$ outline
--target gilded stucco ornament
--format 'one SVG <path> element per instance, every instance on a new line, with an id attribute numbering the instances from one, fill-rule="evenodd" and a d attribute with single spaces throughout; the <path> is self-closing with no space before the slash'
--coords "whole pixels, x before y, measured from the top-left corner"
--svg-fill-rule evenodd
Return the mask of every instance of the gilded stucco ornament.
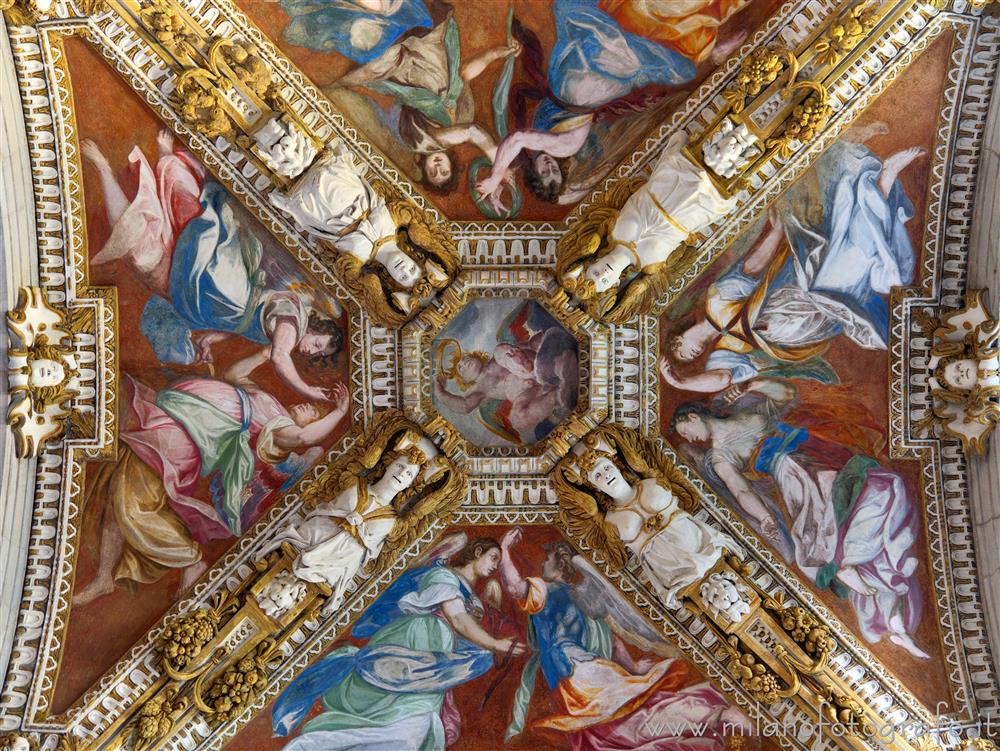
<path id="1" fill-rule="evenodd" d="M 945 314 L 938 318 L 924 314 L 920 322 L 926 336 L 932 340 L 930 357 L 927 368 L 927 383 L 933 403 L 927 415 L 915 425 L 917 430 L 959 440 L 966 454 L 984 454 L 992 431 L 1000 420 L 1000 324 L 985 306 L 985 290 L 972 290 L 967 293 L 965 308 Z"/>
<path id="2" fill-rule="evenodd" d="M 307 582 L 324 583 L 332 592 L 320 611 L 325 615 L 337 611 L 357 575 L 364 569 L 376 574 L 387 569 L 398 555 L 421 536 L 436 522 L 447 522 L 465 497 L 465 477 L 415 424 L 394 410 L 377 414 L 370 428 L 359 436 L 359 440 L 303 494 L 305 511 L 279 531 L 263 548 L 265 554 L 284 546 L 295 553 L 289 576 L 274 580 L 262 594 L 262 608 L 280 611 L 296 599 L 301 588 Z"/>
<path id="3" fill-rule="evenodd" d="M 21 26 L 32 25 L 51 16 L 57 0 L 0 0 L 0 12 L 9 19 L 12 24 Z"/>
<path id="4" fill-rule="evenodd" d="M 35 739 L 29 735 L 18 733 L 9 733 L 0 736 L 0 751 L 37 751 L 38 745 Z"/>
<path id="5" fill-rule="evenodd" d="M 285 191 L 275 191 L 270 194 L 272 204 L 292 217 L 301 226 L 334 252 L 333 266 L 344 283 L 371 316 L 386 327 L 399 328 L 457 275 L 460 264 L 456 245 L 438 220 L 412 202 L 394 197 L 381 183 L 377 186 L 368 181 L 366 169 L 341 142 L 334 142 L 313 162 L 312 166 Z M 347 207 L 353 207 L 353 213 L 346 212 Z"/>
<path id="6" fill-rule="evenodd" d="M 770 595 L 753 580 L 751 566 L 733 552 L 738 546 L 726 535 L 695 515 L 700 497 L 685 476 L 657 447 L 655 442 L 630 429 L 604 424 L 583 438 L 553 470 L 551 480 L 559 502 L 559 522 L 569 534 L 611 569 L 638 571 L 667 608 L 686 608 L 700 618 L 712 635 L 720 659 L 751 698 L 767 706 L 789 698 L 817 720 L 841 723 L 847 749 L 864 749 L 875 727 L 886 724 L 878 711 L 847 685 L 829 659 L 836 648 L 828 627 L 803 605 L 786 602 L 782 592 Z M 887 748 L 911 749 L 907 741 L 897 738 Z"/>
<path id="7" fill-rule="evenodd" d="M 607 190 L 559 240 L 556 249 L 556 275 L 561 285 L 580 302 L 585 310 L 598 320 L 621 323 L 652 311 L 658 298 L 691 262 L 690 251 L 710 228 L 735 207 L 735 201 L 723 195 L 705 170 L 691 161 L 684 153 L 687 137 L 679 132 L 669 141 L 647 180 L 636 178 L 620 181 Z M 737 143 L 731 138 L 726 147 L 719 143 L 718 159 L 731 161 L 741 158 L 728 153 Z"/>
<path id="8" fill-rule="evenodd" d="M 40 287 L 21 287 L 17 306 L 6 315 L 11 344 L 8 353 L 10 404 L 6 418 L 15 435 L 18 455 L 24 457 L 39 455 L 48 441 L 60 438 L 74 414 L 71 402 L 80 392 L 78 362 L 73 346 L 73 335 L 65 313 L 51 306 Z"/>

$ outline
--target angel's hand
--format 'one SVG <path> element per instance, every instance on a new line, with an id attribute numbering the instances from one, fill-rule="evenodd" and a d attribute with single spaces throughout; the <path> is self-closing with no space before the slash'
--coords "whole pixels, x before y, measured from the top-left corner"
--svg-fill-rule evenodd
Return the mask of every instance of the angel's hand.
<path id="1" fill-rule="evenodd" d="M 497 640 L 493 650 L 504 655 L 509 653 L 513 656 L 520 656 L 527 653 L 527 646 L 523 643 L 514 639 L 507 639 Z"/>
<path id="2" fill-rule="evenodd" d="M 503 536 L 500 542 L 501 550 L 508 551 L 520 541 L 522 537 L 522 531 L 518 526 L 507 531 Z"/>

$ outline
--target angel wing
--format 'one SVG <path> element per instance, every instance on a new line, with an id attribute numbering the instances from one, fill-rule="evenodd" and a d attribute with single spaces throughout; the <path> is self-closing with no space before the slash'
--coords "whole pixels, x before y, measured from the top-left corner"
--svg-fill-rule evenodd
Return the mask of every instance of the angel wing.
<path id="1" fill-rule="evenodd" d="M 429 565 L 438 561 L 448 560 L 465 547 L 468 541 L 468 535 L 463 532 L 455 532 L 446 535 L 428 550 L 420 555 L 414 562 L 412 568 Z"/>
<path id="2" fill-rule="evenodd" d="M 681 470 L 660 451 L 653 440 L 633 431 L 614 425 L 600 427 L 599 434 L 606 440 L 622 455 L 627 463 L 636 473 L 645 478 L 655 478 L 660 485 L 674 494 L 681 509 L 690 513 L 695 511 L 699 506 L 700 498 L 696 490 Z"/>
<path id="3" fill-rule="evenodd" d="M 663 635 L 647 622 L 610 582 L 583 556 L 575 555 L 572 560 L 577 571 L 581 576 L 581 582 L 573 586 L 572 595 L 574 602 L 584 614 L 591 618 L 607 622 L 617 636 L 643 650 L 663 658 L 678 657 L 681 653 L 676 647 L 665 640 Z"/>
<path id="4" fill-rule="evenodd" d="M 390 329 L 398 329 L 408 320 L 408 316 L 402 312 L 393 304 L 378 275 L 365 270 L 361 261 L 349 253 L 338 253 L 333 263 L 335 270 L 347 288 L 377 322 Z"/>
<path id="5" fill-rule="evenodd" d="M 447 522 L 464 499 L 465 477 L 461 470 L 449 464 L 440 485 L 419 498 L 403 511 L 384 542 L 380 553 L 372 566 L 374 572 L 384 571 L 390 566 L 401 551 L 407 548 L 423 535 L 438 520 Z"/>
<path id="6" fill-rule="evenodd" d="M 566 465 L 561 461 L 553 474 L 553 482 L 559 502 L 559 515 L 561 523 L 572 536 L 582 540 L 586 546 L 601 553 L 616 568 L 625 568 L 627 561 L 627 552 L 616 527 L 607 521 L 594 496 L 579 487 L 566 476 Z"/>

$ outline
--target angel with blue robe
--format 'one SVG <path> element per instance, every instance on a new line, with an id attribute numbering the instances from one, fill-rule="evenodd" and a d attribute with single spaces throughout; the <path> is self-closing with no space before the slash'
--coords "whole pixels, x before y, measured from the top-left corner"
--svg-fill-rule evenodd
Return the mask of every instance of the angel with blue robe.
<path id="1" fill-rule="evenodd" d="M 432 18 L 423 0 L 299 0 L 280 0 L 282 10 L 292 18 L 282 34 L 288 43 L 322 52 L 336 52 L 358 63 L 366 63 L 380 56 L 404 34 L 414 29 L 429 28 L 432 24 Z"/>
<path id="2" fill-rule="evenodd" d="M 546 557 L 539 576 L 522 576 L 510 553 L 522 537 L 520 529 L 514 527 L 501 539 L 500 577 L 505 594 L 516 599 L 518 606 L 529 617 L 529 644 L 535 651 L 523 670 L 506 736 L 508 741 L 525 731 L 528 709 L 539 671 L 560 713 L 534 721 L 532 729 L 548 735 L 569 736 L 574 747 L 600 751 L 638 747 L 650 751 L 672 751 L 683 748 L 720 751 L 726 746 L 721 731 L 749 731 L 749 721 L 714 687 L 703 681 L 689 663 L 623 599 L 622 595 L 563 539 L 545 546 Z M 626 641 L 652 656 L 633 658 Z"/>
<path id="3" fill-rule="evenodd" d="M 485 674 L 493 664 L 492 653 L 518 655 L 525 653 L 524 645 L 510 639 L 494 639 L 480 623 L 484 607 L 474 592 L 475 586 L 493 575 L 500 559 L 499 544 L 490 537 L 467 542 L 460 534 L 461 547 L 453 556 L 435 551 L 430 557 L 441 556 L 403 574 L 367 610 L 351 631 L 356 639 L 368 639 L 363 647 L 341 646 L 304 671 L 278 698 L 271 713 L 274 734 L 285 737 L 297 729 L 320 697 L 323 711 L 304 725 L 300 734 L 285 746 L 285 751 L 344 751 L 352 749 L 395 751 L 444 751 L 447 738 L 455 737 L 459 717 L 446 696 L 450 690 Z"/>
<path id="4" fill-rule="evenodd" d="M 864 349 L 886 350 L 889 330 L 888 295 L 893 287 L 912 283 L 916 265 L 913 245 L 905 226 L 914 211 L 899 181 L 899 173 L 925 152 L 919 148 L 906 148 L 882 160 L 861 143 L 844 140 L 831 147 L 815 166 L 824 216 L 813 222 L 771 206 L 768 224 L 747 256 L 713 282 L 706 294 L 703 318 L 668 340 L 668 356 L 661 359 L 661 372 L 667 384 L 678 389 L 713 393 L 733 388 L 734 399 L 741 385 L 760 375 L 813 378 L 829 383 L 837 379 L 821 356 L 833 338 L 842 335 Z M 702 372 L 682 376 L 675 364 L 695 362 L 708 352 Z"/>
<path id="5" fill-rule="evenodd" d="M 231 337 L 241 337 L 260 345 L 270 363 L 279 377 L 303 396 L 316 401 L 330 401 L 327 389 L 305 382 L 292 358 L 294 351 L 319 361 L 335 357 L 342 347 L 338 305 L 331 300 L 321 300 L 304 284 L 291 284 L 279 289 L 267 276 L 262 243 L 223 187 L 207 177 L 204 169 L 187 150 L 176 147 L 172 133 L 162 129 L 157 138 L 158 154 L 154 172 L 141 149 L 134 147 L 129 155 L 129 166 L 137 182 L 136 194 L 129 200 L 100 148 L 91 140 L 81 142 L 82 155 L 98 171 L 111 235 L 100 251 L 91 258 L 92 266 L 118 261 L 126 263 L 137 279 L 151 290 L 139 324 L 160 362 L 184 365 L 213 364 L 212 346 Z M 319 311 L 330 307 L 329 315 Z"/>
<path id="6" fill-rule="evenodd" d="M 516 130 L 499 144 L 491 173 L 476 184 L 477 192 L 484 197 L 496 194 L 518 156 L 528 154 L 525 179 L 528 187 L 539 199 L 559 203 L 567 186 L 562 163 L 582 150 L 587 143 L 598 110 L 647 86 L 658 85 L 680 86 L 693 80 L 698 72 L 695 63 L 681 54 L 643 36 L 625 31 L 614 19 L 600 8 L 597 0 L 555 0 L 552 9 L 557 39 L 548 57 L 547 72 L 531 95 L 542 97 L 529 127 Z M 522 42 L 526 49 L 533 46 L 529 32 Z"/>

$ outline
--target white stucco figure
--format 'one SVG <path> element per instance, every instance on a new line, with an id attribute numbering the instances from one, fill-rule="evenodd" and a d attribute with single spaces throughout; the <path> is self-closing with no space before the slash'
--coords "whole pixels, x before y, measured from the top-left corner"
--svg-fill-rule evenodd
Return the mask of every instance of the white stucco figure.
<path id="1" fill-rule="evenodd" d="M 263 612 L 271 618 L 280 619 L 305 597 L 307 590 L 307 584 L 289 571 L 281 571 L 269 582 L 257 597 L 257 602 Z"/>
<path id="2" fill-rule="evenodd" d="M 718 619 L 720 615 L 733 624 L 738 624 L 750 611 L 750 588 L 744 583 L 732 571 L 722 571 L 711 574 L 700 586 L 699 593 L 710 614 L 714 619 Z"/>
<path id="3" fill-rule="evenodd" d="M 268 168 L 282 177 L 293 178 L 303 173 L 317 156 L 318 151 L 314 142 L 295 125 L 279 117 L 272 117 L 258 130 L 253 135 L 258 155 Z"/>
<path id="4" fill-rule="evenodd" d="M 736 176 L 754 159 L 762 153 L 759 141 L 748 129 L 745 124 L 736 125 L 727 117 L 721 124 L 719 129 L 706 140 L 702 147 L 704 164 L 719 176 L 728 179 Z"/>

